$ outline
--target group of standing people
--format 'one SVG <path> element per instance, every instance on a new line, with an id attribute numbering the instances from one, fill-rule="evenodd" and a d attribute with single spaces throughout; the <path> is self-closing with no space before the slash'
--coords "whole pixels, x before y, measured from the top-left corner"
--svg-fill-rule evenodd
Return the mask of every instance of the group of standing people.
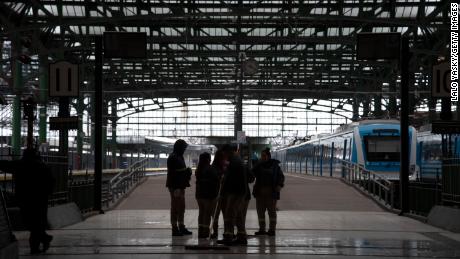
<path id="1" fill-rule="evenodd" d="M 218 238 L 218 216 L 222 212 L 224 220 L 224 228 L 223 239 L 216 242 L 227 245 L 247 245 L 247 234 L 245 226 L 247 209 L 252 195 L 248 184 L 255 182 L 252 193 L 255 198 L 259 224 L 259 230 L 254 235 L 265 235 L 274 236 L 276 229 L 276 204 L 280 197 L 280 192 L 284 184 L 284 175 L 279 165 L 279 161 L 271 158 L 270 149 L 262 150 L 261 159 L 251 170 L 245 165 L 240 156 L 236 145 L 225 145 L 215 153 L 212 163 L 210 154 L 206 152 L 201 154 L 195 171 L 196 181 L 196 191 L 195 196 L 197 200 L 199 209 L 198 224 L 198 238 Z M 182 139 L 176 141 L 173 151 L 168 158 L 167 165 L 168 170 L 166 186 L 169 190 L 171 198 L 171 214 L 172 236 L 192 235 L 192 233 L 184 226 L 185 200 L 185 189 L 190 186 L 192 170 L 186 166 L 183 156 L 188 144 Z M 268 232 L 266 228 L 265 214 L 268 210 L 269 220 Z M 235 236 L 235 227 L 237 231 Z"/>

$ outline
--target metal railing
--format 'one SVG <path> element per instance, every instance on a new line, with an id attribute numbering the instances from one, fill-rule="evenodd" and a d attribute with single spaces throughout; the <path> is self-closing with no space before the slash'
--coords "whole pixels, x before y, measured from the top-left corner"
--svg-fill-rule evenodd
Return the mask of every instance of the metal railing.
<path id="1" fill-rule="evenodd" d="M 426 217 L 435 205 L 451 205 L 458 206 L 460 202 L 460 163 L 460 159 L 445 159 L 442 165 L 442 169 L 433 167 L 432 170 L 433 174 L 425 180 L 409 181 L 409 210 L 412 215 Z M 361 165 L 352 162 L 334 158 L 331 164 L 339 166 L 332 170 L 332 175 L 329 167 L 323 167 L 323 174 L 320 173 L 321 167 L 311 165 L 311 171 L 308 167 L 305 172 L 309 174 L 330 177 L 339 177 L 347 183 L 361 191 L 386 208 L 398 213 L 400 209 L 400 188 L 398 178 L 390 180 L 384 176 L 372 171 L 366 169 Z M 303 173 L 305 168 L 300 167 L 298 171 L 295 162 L 284 162 L 283 167 L 287 170 L 296 173 L 299 171 Z M 324 169 L 327 169 L 325 174 Z"/>
<path id="2" fill-rule="evenodd" d="M 54 192 L 49 198 L 49 206 L 54 206 L 68 202 L 75 202 L 82 212 L 88 212 L 94 209 L 94 179 L 87 177 L 77 179 L 70 174 L 67 165 L 67 157 L 49 153 L 42 156 L 43 160 L 49 167 L 55 180 Z M 145 177 L 145 170 L 149 161 L 149 157 L 136 162 L 135 163 L 114 176 L 110 174 L 104 175 L 102 190 L 102 202 L 107 207 L 121 198 Z M 15 188 L 13 179 L 13 175 L 0 171 L 0 185 L 5 193 L 7 206 L 12 207 L 17 206 L 17 202 L 15 198 Z"/>
<path id="3" fill-rule="evenodd" d="M 119 200 L 124 197 L 127 193 L 140 183 L 145 176 L 146 170 L 148 163 L 148 157 L 135 163 L 109 179 L 103 179 L 102 186 L 102 191 L 101 195 L 102 199 L 102 204 L 107 208 L 109 208 Z M 93 178 L 82 180 L 78 180 L 74 178 L 70 178 L 72 179 L 69 183 L 69 200 L 75 202 L 82 212 L 89 212 L 93 210 L 94 206 L 94 180 Z"/>
<path id="4" fill-rule="evenodd" d="M 1 188 L 0 191 L 0 248 L 6 247 L 7 246 L 13 242 L 17 240 L 16 239 L 12 231 L 12 227 L 10 219 L 7 210 L 7 208 L 3 194 L 3 190 Z"/>
<path id="5" fill-rule="evenodd" d="M 90 180 L 74 181 L 69 182 L 69 200 L 75 203 L 83 213 L 92 211 L 94 207 L 94 179 L 88 179 Z"/>
<path id="6" fill-rule="evenodd" d="M 374 172 L 365 169 L 361 166 L 347 161 L 342 161 L 343 168 L 343 178 L 348 182 L 363 191 L 375 200 L 389 209 L 396 210 L 396 211 L 400 210 L 400 189 L 398 180 L 389 180 L 382 176 Z M 409 210 L 411 214 L 426 217 L 429 213 L 432 207 L 436 205 L 442 204 L 441 195 L 441 190 L 443 190 L 441 183 L 437 181 L 430 182 L 410 181 L 409 184 Z"/>
<path id="7" fill-rule="evenodd" d="M 50 171 L 54 181 L 53 192 L 49 198 L 49 206 L 53 206 L 67 202 L 68 190 L 68 179 L 67 156 L 61 156 L 55 153 L 50 152 L 41 155 L 41 159 L 48 167 Z M 0 184 L 3 188 L 6 201 L 7 207 L 13 207 L 17 206 L 17 202 L 15 198 L 15 183 L 13 174 L 2 171 L 0 171 Z M 10 161 L 14 158 L 20 159 L 20 155 L 16 157 L 11 155 L 6 156 L 2 156 L 1 159 Z"/>
<path id="8" fill-rule="evenodd" d="M 396 204 L 395 200 L 397 189 L 395 186 L 394 182 L 387 180 L 385 177 L 371 171 L 367 170 L 360 165 L 347 161 L 342 161 L 342 175 L 344 180 L 364 191 L 372 197 L 372 198 L 388 208 L 395 208 Z"/>
<path id="9" fill-rule="evenodd" d="M 442 196 L 441 198 L 443 203 L 458 206 L 460 205 L 460 158 L 454 158 L 452 159 L 444 159 L 442 166 Z"/>
<path id="10" fill-rule="evenodd" d="M 103 204 L 106 204 L 107 207 L 112 203 L 116 202 L 118 199 L 122 198 L 136 185 L 145 177 L 145 170 L 148 164 L 149 159 L 146 158 L 136 162 L 125 170 L 119 173 L 103 184 L 102 199 Z"/>
<path id="11" fill-rule="evenodd" d="M 441 193 L 442 187 L 439 182 L 409 182 L 409 211 L 414 214 L 426 217 L 434 206 L 441 204 Z"/>

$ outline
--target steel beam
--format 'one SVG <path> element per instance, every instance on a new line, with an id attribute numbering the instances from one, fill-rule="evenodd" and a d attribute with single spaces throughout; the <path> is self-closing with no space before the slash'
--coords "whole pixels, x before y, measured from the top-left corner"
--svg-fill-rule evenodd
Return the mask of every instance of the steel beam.
<path id="1" fill-rule="evenodd" d="M 103 136 L 103 118 L 102 120 L 103 104 L 102 67 L 103 63 L 102 42 L 102 38 L 102 36 L 95 37 L 95 67 L 94 72 L 95 84 L 95 102 L 94 104 L 95 108 L 95 112 L 94 116 L 95 120 L 95 150 L 94 187 L 94 210 L 98 211 L 102 213 L 102 178 L 102 170 L 103 152 L 102 148 Z"/>
<path id="2" fill-rule="evenodd" d="M 46 56 L 40 56 L 40 69 L 39 84 L 40 94 L 39 92 L 41 106 L 39 110 L 39 144 L 47 143 L 47 107 L 46 105 L 48 101 L 48 64 Z"/>
<path id="3" fill-rule="evenodd" d="M 13 104 L 12 125 L 12 152 L 14 159 L 18 159 L 21 154 L 21 120 L 22 116 L 21 109 L 21 98 L 20 93 L 23 87 L 23 83 L 22 64 L 17 58 L 12 59 L 13 67 L 13 88 L 17 93 L 14 98 Z M 19 54 L 20 44 L 16 39 L 13 43 L 13 52 L 16 56 Z"/>

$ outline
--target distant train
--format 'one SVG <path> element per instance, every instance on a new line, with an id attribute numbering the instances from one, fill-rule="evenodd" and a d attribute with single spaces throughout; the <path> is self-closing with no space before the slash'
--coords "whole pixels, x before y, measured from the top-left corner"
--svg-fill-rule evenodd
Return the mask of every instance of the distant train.
<path id="1" fill-rule="evenodd" d="M 430 129 L 427 131 L 421 131 L 417 133 L 417 164 L 419 168 L 418 177 L 416 177 L 422 181 L 429 181 L 440 180 L 442 175 L 442 161 L 443 157 L 442 142 L 442 136 L 439 134 L 432 134 Z M 445 139 L 446 143 L 451 142 L 451 155 L 456 158 L 460 157 L 460 135 L 451 135 L 450 140 L 447 138 Z"/>
<path id="2" fill-rule="evenodd" d="M 307 174 L 336 177 L 342 177 L 342 161 L 346 161 L 363 166 L 366 169 L 374 172 L 390 180 L 394 180 L 399 179 L 400 157 L 400 122 L 393 120 L 369 120 L 354 123 L 343 126 L 335 133 L 328 135 L 323 135 L 316 138 L 300 144 L 280 149 L 273 152 L 274 158 L 278 159 L 287 171 L 299 171 Z M 417 170 L 416 159 L 416 132 L 414 128 L 410 126 L 409 130 L 410 166 L 410 179 L 415 179 Z"/>

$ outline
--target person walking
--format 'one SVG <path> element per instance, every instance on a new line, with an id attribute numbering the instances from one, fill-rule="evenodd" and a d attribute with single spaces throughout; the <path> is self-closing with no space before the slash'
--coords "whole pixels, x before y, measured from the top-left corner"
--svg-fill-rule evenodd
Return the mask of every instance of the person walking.
<path id="1" fill-rule="evenodd" d="M 258 164 L 254 166 L 253 171 L 256 179 L 253 190 L 253 194 L 256 199 L 256 208 L 258 216 L 259 226 L 259 231 L 255 232 L 255 235 L 264 235 L 275 236 L 277 220 L 276 206 L 277 202 L 280 198 L 280 193 L 281 189 L 284 185 L 284 175 L 279 165 L 280 161 L 271 158 L 270 148 L 264 149 L 261 154 L 261 160 Z M 267 233 L 266 230 L 265 212 L 268 211 L 269 221 L 269 228 Z"/>
<path id="2" fill-rule="evenodd" d="M 195 194 L 198 204 L 199 209 L 198 222 L 198 238 L 208 238 L 210 234 L 210 226 L 211 218 L 213 215 L 217 200 L 216 199 L 218 194 L 219 184 L 219 179 L 218 172 L 210 165 L 211 159 L 211 155 L 205 151 L 204 153 L 200 154 L 197 168 L 195 172 L 196 180 L 196 194 Z"/>
<path id="3" fill-rule="evenodd" d="M 172 229 L 172 236 L 177 236 L 190 235 L 193 233 L 187 229 L 184 224 L 185 204 L 185 189 L 190 186 L 189 182 L 191 178 L 192 170 L 186 166 L 183 155 L 188 145 L 184 140 L 180 139 L 175 142 L 173 147 L 173 151 L 169 156 L 167 160 L 167 175 L 166 186 L 170 192 L 171 202 L 170 216 Z"/>
<path id="4" fill-rule="evenodd" d="M 30 233 L 29 239 L 30 251 L 31 254 L 37 254 L 48 250 L 53 237 L 45 232 L 48 225 L 47 219 L 48 203 L 48 196 L 52 194 L 54 186 L 54 179 L 48 166 L 42 162 L 40 156 L 34 148 L 28 148 L 23 152 L 23 156 L 20 160 L 12 161 L 0 161 L 0 170 L 13 174 L 15 189 L 15 195 L 17 199 L 22 219 Z M 44 246 L 40 250 L 40 245 Z"/>

